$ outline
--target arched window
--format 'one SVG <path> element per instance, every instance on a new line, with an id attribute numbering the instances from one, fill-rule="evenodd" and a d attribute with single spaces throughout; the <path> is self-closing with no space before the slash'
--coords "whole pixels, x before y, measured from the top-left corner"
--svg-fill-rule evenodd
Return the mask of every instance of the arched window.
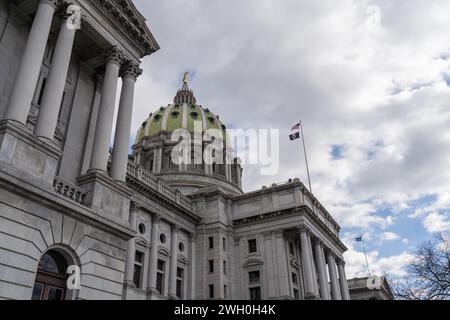
<path id="1" fill-rule="evenodd" d="M 66 259 L 61 254 L 53 250 L 46 253 L 39 262 L 38 269 L 32 296 L 32 300 L 64 300 L 66 295 L 67 287 L 66 288 L 67 276 L 66 272 L 68 265 Z"/>

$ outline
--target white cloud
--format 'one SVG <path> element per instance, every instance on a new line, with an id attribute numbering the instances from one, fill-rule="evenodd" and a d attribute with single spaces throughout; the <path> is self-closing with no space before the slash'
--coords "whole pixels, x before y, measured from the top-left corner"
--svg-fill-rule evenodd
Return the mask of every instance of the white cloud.
<path id="1" fill-rule="evenodd" d="M 423 220 L 423 224 L 425 228 L 426 228 L 428 232 L 433 233 L 443 232 L 450 231 L 450 221 L 447 216 L 446 214 L 432 213 L 431 213 Z"/>
<path id="2" fill-rule="evenodd" d="M 382 243 L 386 241 L 392 241 L 400 239 L 400 236 L 397 234 L 393 232 L 384 232 L 380 234 L 379 239 L 381 243 Z"/>

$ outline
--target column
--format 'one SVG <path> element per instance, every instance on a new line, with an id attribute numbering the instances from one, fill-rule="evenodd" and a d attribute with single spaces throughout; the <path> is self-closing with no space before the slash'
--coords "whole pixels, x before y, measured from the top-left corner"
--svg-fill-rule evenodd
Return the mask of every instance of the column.
<path id="1" fill-rule="evenodd" d="M 322 300 L 330 300 L 327 277 L 326 272 L 324 257 L 323 249 L 321 241 L 317 240 L 314 243 L 314 247 L 317 263 L 318 274 L 319 278 L 320 292 L 320 296 Z"/>
<path id="2" fill-rule="evenodd" d="M 195 265 L 196 259 L 196 239 L 194 234 L 191 234 L 190 237 L 189 241 L 190 245 L 190 281 L 190 298 L 191 300 L 195 300 L 196 296 L 196 263 Z"/>
<path id="3" fill-rule="evenodd" d="M 341 259 L 339 259 L 338 262 L 338 267 L 339 279 L 340 289 L 342 300 L 350 300 L 350 298 L 347 281 L 345 271 L 345 262 Z"/>
<path id="4" fill-rule="evenodd" d="M 102 96 L 100 104 L 96 127 L 90 165 L 90 170 L 98 170 L 106 172 L 109 152 L 109 150 L 116 98 L 118 79 L 120 69 L 123 58 L 122 53 L 117 48 L 113 48 L 105 53 L 105 57 L 107 61 L 104 78 Z"/>
<path id="5" fill-rule="evenodd" d="M 157 267 L 158 253 L 158 248 L 159 228 L 160 216 L 155 213 L 152 217 L 151 240 L 150 256 L 148 274 L 148 291 L 152 292 L 156 292 Z"/>
<path id="6" fill-rule="evenodd" d="M 169 292 L 168 290 L 169 299 L 177 299 L 176 292 L 176 285 L 177 267 L 178 245 L 178 236 L 179 228 L 181 228 L 177 225 L 173 225 L 171 229 L 171 247 L 170 258 L 169 281 Z"/>
<path id="7" fill-rule="evenodd" d="M 300 229 L 301 249 L 301 253 L 302 263 L 305 281 L 305 289 L 306 287 L 305 297 L 310 297 L 314 296 L 315 292 L 314 287 L 314 283 L 312 265 L 312 253 L 308 244 L 309 239 L 308 234 L 308 230 L 306 226 L 301 226 Z"/>
<path id="8" fill-rule="evenodd" d="M 133 279 L 135 256 L 136 247 L 135 249 L 135 238 L 133 238 L 128 241 L 127 246 L 127 260 L 125 274 L 125 283 L 128 285 L 134 286 Z M 139 205 L 133 202 L 130 209 L 130 216 L 129 218 L 130 226 L 133 230 L 137 230 L 137 212 L 139 209 Z"/>
<path id="9" fill-rule="evenodd" d="M 162 164 L 162 147 L 158 146 L 159 147 L 155 148 L 154 155 L 154 166 L 153 173 L 156 175 L 160 173 L 161 172 Z"/>
<path id="10" fill-rule="evenodd" d="M 340 293 L 340 292 L 337 275 L 335 258 L 333 254 L 329 251 L 327 254 L 327 260 L 331 285 L 331 296 L 333 300 L 341 300 Z"/>
<path id="11" fill-rule="evenodd" d="M 76 29 L 73 25 L 69 24 L 67 18 L 72 17 L 62 10 L 63 20 L 61 24 L 59 34 L 54 51 L 52 62 L 49 74 L 43 94 L 35 130 L 35 135 L 53 142 L 54 134 L 56 129 L 59 111 L 65 87 L 68 70 L 70 62 Z"/>
<path id="12" fill-rule="evenodd" d="M 113 180 L 125 182 L 128 162 L 128 150 L 131 125 L 135 85 L 137 78 L 142 72 L 138 65 L 132 62 L 127 62 L 123 67 L 121 74 L 123 81 L 118 113 L 112 158 L 111 171 L 111 176 Z"/>
<path id="13" fill-rule="evenodd" d="M 27 120 L 40 72 L 47 42 L 54 14 L 58 1 L 56 0 L 40 0 L 38 7 L 26 44 L 18 71 L 13 89 L 10 98 L 8 107 L 5 115 L 5 119 L 13 120 L 25 125 Z"/>

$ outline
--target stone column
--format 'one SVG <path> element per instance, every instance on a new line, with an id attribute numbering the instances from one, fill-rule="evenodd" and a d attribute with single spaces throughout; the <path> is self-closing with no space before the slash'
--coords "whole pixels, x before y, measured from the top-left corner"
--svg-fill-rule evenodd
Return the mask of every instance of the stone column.
<path id="1" fill-rule="evenodd" d="M 162 164 L 162 146 L 157 146 L 159 147 L 155 148 L 154 155 L 154 162 L 153 167 L 154 165 L 153 173 L 157 175 L 158 174 L 161 172 Z"/>
<path id="2" fill-rule="evenodd" d="M 155 213 L 152 217 L 151 240 L 150 257 L 149 261 L 148 276 L 148 291 L 152 293 L 156 292 L 157 267 L 158 254 L 158 250 L 159 228 L 160 216 Z"/>
<path id="3" fill-rule="evenodd" d="M 118 181 L 125 182 L 128 162 L 128 149 L 131 126 L 135 84 L 138 76 L 143 73 L 142 72 L 138 65 L 132 62 L 127 62 L 124 66 L 121 74 L 123 81 L 118 113 L 113 153 L 112 155 L 111 174 L 112 179 Z"/>
<path id="4" fill-rule="evenodd" d="M 328 283 L 324 258 L 323 247 L 321 241 L 317 240 L 314 243 L 314 247 L 317 263 L 318 274 L 319 278 L 320 292 L 320 296 L 322 300 L 330 300 L 329 290 L 328 287 Z"/>
<path id="5" fill-rule="evenodd" d="M 68 8 L 64 5 L 61 9 L 63 20 L 61 24 L 59 34 L 54 51 L 49 74 L 43 94 L 35 130 L 35 135 L 48 141 L 53 142 L 54 134 L 57 126 L 58 116 L 60 109 L 65 87 L 67 75 L 71 57 L 75 34 L 77 29 L 67 21 L 70 16 L 64 9 Z"/>
<path id="6" fill-rule="evenodd" d="M 117 48 L 113 48 L 105 53 L 105 57 L 107 61 L 105 74 L 104 78 L 102 96 L 100 104 L 95 133 L 90 165 L 90 170 L 99 170 L 106 173 L 109 153 L 109 149 L 113 122 L 118 80 L 119 73 L 123 59 L 123 55 Z"/>
<path id="7" fill-rule="evenodd" d="M 315 290 L 313 274 L 312 265 L 312 253 L 308 244 L 309 239 L 308 234 L 308 230 L 306 226 L 301 226 L 299 230 L 300 230 L 301 247 L 301 252 L 302 264 L 305 281 L 305 286 L 306 290 L 305 295 L 306 298 L 312 298 L 315 294 Z"/>
<path id="8" fill-rule="evenodd" d="M 17 74 L 10 98 L 8 107 L 5 115 L 5 119 L 16 121 L 26 126 L 27 120 L 40 72 L 51 26 L 56 7 L 59 1 L 55 0 L 40 0 L 37 11 L 30 31 Z"/>
<path id="9" fill-rule="evenodd" d="M 178 299 L 176 293 L 176 285 L 177 269 L 178 247 L 178 234 L 180 227 L 177 225 L 173 225 L 171 229 L 171 247 L 170 258 L 169 281 L 169 289 L 168 293 L 169 299 Z"/>
<path id="10" fill-rule="evenodd" d="M 136 249 L 135 242 L 135 238 L 128 240 L 127 247 L 127 260 L 125 274 L 125 283 L 130 286 L 134 286 L 133 281 L 135 254 Z M 137 230 L 137 213 L 140 207 L 139 205 L 133 202 L 131 205 L 129 218 L 130 226 L 133 230 Z"/>
<path id="11" fill-rule="evenodd" d="M 340 289 L 342 300 L 350 300 L 349 290 L 348 287 L 345 271 L 345 262 L 341 259 L 339 259 L 337 264 L 338 266 L 339 279 Z"/>
<path id="12" fill-rule="evenodd" d="M 195 300 L 196 296 L 196 263 L 195 265 L 196 257 L 196 244 L 195 235 L 191 233 L 189 241 L 190 246 L 190 298 L 191 300 Z"/>
<path id="13" fill-rule="evenodd" d="M 341 300 L 340 293 L 339 285 L 337 275 L 335 258 L 333 254 L 329 251 L 327 254 L 327 260 L 331 285 L 331 298 L 334 300 Z"/>

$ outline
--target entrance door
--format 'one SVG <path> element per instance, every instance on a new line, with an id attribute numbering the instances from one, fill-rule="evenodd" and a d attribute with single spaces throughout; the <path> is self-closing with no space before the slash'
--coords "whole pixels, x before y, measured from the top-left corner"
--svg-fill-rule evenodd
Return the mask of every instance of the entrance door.
<path id="1" fill-rule="evenodd" d="M 66 295 L 67 269 L 67 262 L 61 254 L 55 251 L 50 251 L 41 258 L 39 263 L 38 270 L 32 296 L 32 300 L 64 300 Z"/>

